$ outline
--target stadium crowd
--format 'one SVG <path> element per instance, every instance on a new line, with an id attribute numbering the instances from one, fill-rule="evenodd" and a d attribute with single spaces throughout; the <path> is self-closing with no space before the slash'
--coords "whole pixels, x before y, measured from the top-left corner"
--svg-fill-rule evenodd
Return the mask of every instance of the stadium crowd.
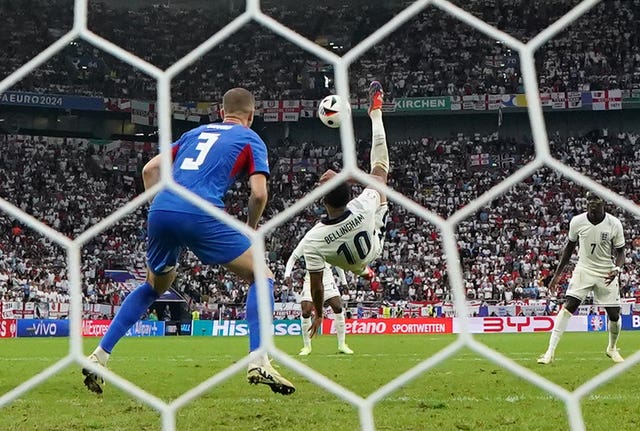
<path id="1" fill-rule="evenodd" d="M 352 94 L 357 95 L 373 77 L 387 76 L 389 97 L 516 93 L 523 93 L 518 56 L 508 48 L 434 7 L 429 7 L 371 49 L 351 66 Z M 327 94 L 326 77 L 332 78 L 332 69 L 301 49 L 254 22 L 231 36 L 172 81 L 173 101 L 220 101 L 222 90 L 236 85 L 251 88 L 259 100 L 297 98 L 318 99 Z M 637 31 L 640 17 L 640 0 L 600 2 L 574 24 L 540 49 L 535 57 L 541 91 L 585 91 L 615 88 L 623 89 L 640 88 L 640 36 Z M 222 8 L 211 10 L 175 8 L 147 2 L 129 2 L 127 9 L 108 2 L 89 2 L 89 29 L 160 68 L 167 68 L 240 14 L 244 2 L 237 2 L 236 9 Z M 144 99 L 156 99 L 155 80 L 81 40 L 77 40 L 14 86 L 12 90 Z M 399 12 L 406 2 L 392 1 L 380 4 L 330 1 L 300 6 L 288 1 L 262 1 L 263 12 L 339 54 L 345 52 Z M 67 0 L 0 0 L 4 31 L 0 32 L 0 80 L 16 69 L 72 28 L 72 2 Z M 575 0 L 531 1 L 470 0 L 459 3 L 461 7 L 521 40 L 528 40 L 575 5 Z"/>
<path id="2" fill-rule="evenodd" d="M 569 217 L 584 209 L 583 190 L 554 172 L 543 169 L 459 224 L 458 239 L 468 298 L 496 302 L 549 296 L 544 283 L 565 243 Z M 72 239 L 141 192 L 140 184 L 125 172 L 112 170 L 116 160 L 130 160 L 130 170 L 139 171 L 152 150 L 123 143 L 118 147 L 94 144 L 81 139 L 11 136 L 0 136 L 0 141 L 7 150 L 0 153 L 0 196 Z M 392 171 L 390 186 L 444 218 L 490 188 L 531 158 L 533 144 L 487 136 L 457 136 L 443 140 L 422 137 L 390 144 Z M 373 265 L 376 276 L 371 282 L 352 277 L 343 299 L 350 301 L 412 300 L 449 301 L 450 293 L 438 230 L 424 220 L 392 202 L 383 257 Z M 64 249 L 8 215 L 0 212 L 0 300 L 68 302 L 69 286 Z M 117 305 L 131 287 L 105 277 L 105 270 L 144 267 L 146 208 L 140 208 L 87 243 L 82 250 L 83 293 L 85 302 Z M 622 134 L 614 136 L 587 136 L 564 139 L 553 137 L 552 151 L 555 156 L 630 199 L 640 202 L 640 142 L 635 134 Z M 264 218 L 268 219 L 314 188 L 320 173 L 329 168 L 339 169 L 340 149 L 311 142 L 297 142 L 293 139 L 269 144 L 272 170 L 270 203 Z M 186 253 L 182 260 L 177 288 L 196 303 L 243 304 L 247 288 L 219 268 L 200 266 L 194 256 Z M 267 245 L 268 261 L 276 276 L 276 301 L 292 301 L 296 296 L 283 288 L 284 263 L 302 235 L 312 226 L 323 210 L 317 202 L 270 234 Z M 626 261 L 634 266 L 640 262 L 640 223 L 610 205 L 608 210 L 621 218 L 629 247 Z M 239 180 L 227 196 L 227 211 L 243 220 L 246 216 L 246 183 Z M 640 296 L 638 273 L 623 272 L 622 285 L 626 296 Z M 477 153 L 509 155 L 487 165 L 473 167 L 469 160 Z M 368 140 L 358 141 L 359 160 L 368 160 Z M 297 169 L 287 160 L 308 159 L 313 169 Z M 299 288 L 303 271 L 299 268 L 293 275 Z M 415 155 L 409 160 L 401 155 L 408 152 Z"/>

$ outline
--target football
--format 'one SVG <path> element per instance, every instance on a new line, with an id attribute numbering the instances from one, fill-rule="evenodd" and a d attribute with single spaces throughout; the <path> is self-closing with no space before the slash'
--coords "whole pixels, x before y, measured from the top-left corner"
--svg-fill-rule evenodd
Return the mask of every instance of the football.
<path id="1" fill-rule="evenodd" d="M 337 95 L 328 95 L 320 103 L 318 109 L 318 115 L 323 124 L 331 128 L 336 128 L 340 127 L 340 110 L 345 109 L 350 110 L 350 105 L 342 103 L 341 98 Z"/>

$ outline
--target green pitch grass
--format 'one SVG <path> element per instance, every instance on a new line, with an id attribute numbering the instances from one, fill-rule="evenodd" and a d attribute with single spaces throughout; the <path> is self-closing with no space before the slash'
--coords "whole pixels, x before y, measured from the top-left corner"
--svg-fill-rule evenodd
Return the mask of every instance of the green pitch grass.
<path id="1" fill-rule="evenodd" d="M 376 430 L 483 430 L 546 431 L 569 430 L 564 404 L 536 387 L 520 380 L 497 365 L 465 349 L 383 400 L 375 409 Z M 287 368 L 280 371 L 297 385 L 297 393 L 287 397 L 272 393 L 266 385 L 252 386 L 246 383 L 244 372 L 237 374 L 178 412 L 177 429 L 181 431 L 312 431 L 325 430 L 356 431 L 361 429 L 356 409 Z M 5 431 L 121 431 L 161 430 L 160 414 L 112 385 L 107 385 L 102 397 L 86 391 L 79 368 L 71 366 L 0 410 L 0 430 Z M 247 349 L 247 338 L 162 337 L 158 338 L 125 338 L 118 346 L 110 362 L 110 369 L 165 401 L 172 400 L 242 357 Z M 351 356 L 337 355 L 335 336 L 323 336 L 313 341 L 313 353 L 301 361 L 357 394 L 365 396 L 450 343 L 455 336 L 349 336 L 347 341 L 357 354 Z M 535 359 L 546 347 L 548 334 L 480 335 L 477 339 L 567 389 L 571 390 L 613 365 L 604 354 L 607 334 L 601 333 L 566 333 L 562 340 L 554 364 L 547 366 L 536 365 Z M 634 368 L 601 387 L 581 403 L 586 425 L 589 431 L 640 430 L 639 401 L 640 369 Z M 64 356 L 68 348 L 68 338 L 0 340 L 0 396 Z M 628 355 L 640 349 L 640 332 L 622 332 L 621 353 Z M 276 345 L 294 356 L 302 345 L 299 337 L 277 337 Z M 98 339 L 86 339 L 86 353 L 94 348 Z"/>

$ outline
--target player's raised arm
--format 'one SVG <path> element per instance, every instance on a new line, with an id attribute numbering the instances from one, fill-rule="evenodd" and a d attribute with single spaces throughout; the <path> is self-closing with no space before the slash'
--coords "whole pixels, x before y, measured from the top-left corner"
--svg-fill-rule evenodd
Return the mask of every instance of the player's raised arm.
<path id="1" fill-rule="evenodd" d="M 285 266 L 285 270 L 284 274 L 285 282 L 290 289 L 292 286 L 291 274 L 295 265 L 296 261 L 303 255 L 303 242 L 302 240 L 294 250 L 288 260 Z"/>

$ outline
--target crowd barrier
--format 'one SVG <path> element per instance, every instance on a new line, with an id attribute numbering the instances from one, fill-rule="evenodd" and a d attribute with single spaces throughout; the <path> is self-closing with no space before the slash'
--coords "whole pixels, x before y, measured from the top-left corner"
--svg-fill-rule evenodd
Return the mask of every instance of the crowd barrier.
<path id="1" fill-rule="evenodd" d="M 206 336 L 211 337 L 248 336 L 248 323 L 244 320 L 236 320 L 150 321 L 137 321 L 125 335 L 130 337 L 169 336 Z M 351 335 L 360 334 L 374 335 L 381 334 L 444 334 L 459 333 L 463 331 L 464 320 L 460 318 L 382 318 L 378 319 L 346 319 L 346 332 Z M 548 316 L 518 316 L 514 317 L 472 317 L 467 320 L 468 328 L 471 333 L 508 333 L 549 332 L 553 329 L 554 317 Z M 70 333 L 69 321 L 62 319 L 0 319 L 0 338 L 29 337 L 67 337 Z M 585 316 L 572 316 L 567 329 L 570 332 L 598 332 L 607 330 L 607 316 L 596 314 Z M 110 320 L 82 320 L 82 334 L 86 337 L 100 337 L 105 334 L 111 322 Z M 274 320 L 274 335 L 279 336 L 291 335 L 300 336 L 302 328 L 299 320 Z M 622 315 L 622 330 L 640 330 L 640 315 Z M 322 334 L 335 334 L 335 322 L 331 319 L 324 319 L 321 330 Z"/>

